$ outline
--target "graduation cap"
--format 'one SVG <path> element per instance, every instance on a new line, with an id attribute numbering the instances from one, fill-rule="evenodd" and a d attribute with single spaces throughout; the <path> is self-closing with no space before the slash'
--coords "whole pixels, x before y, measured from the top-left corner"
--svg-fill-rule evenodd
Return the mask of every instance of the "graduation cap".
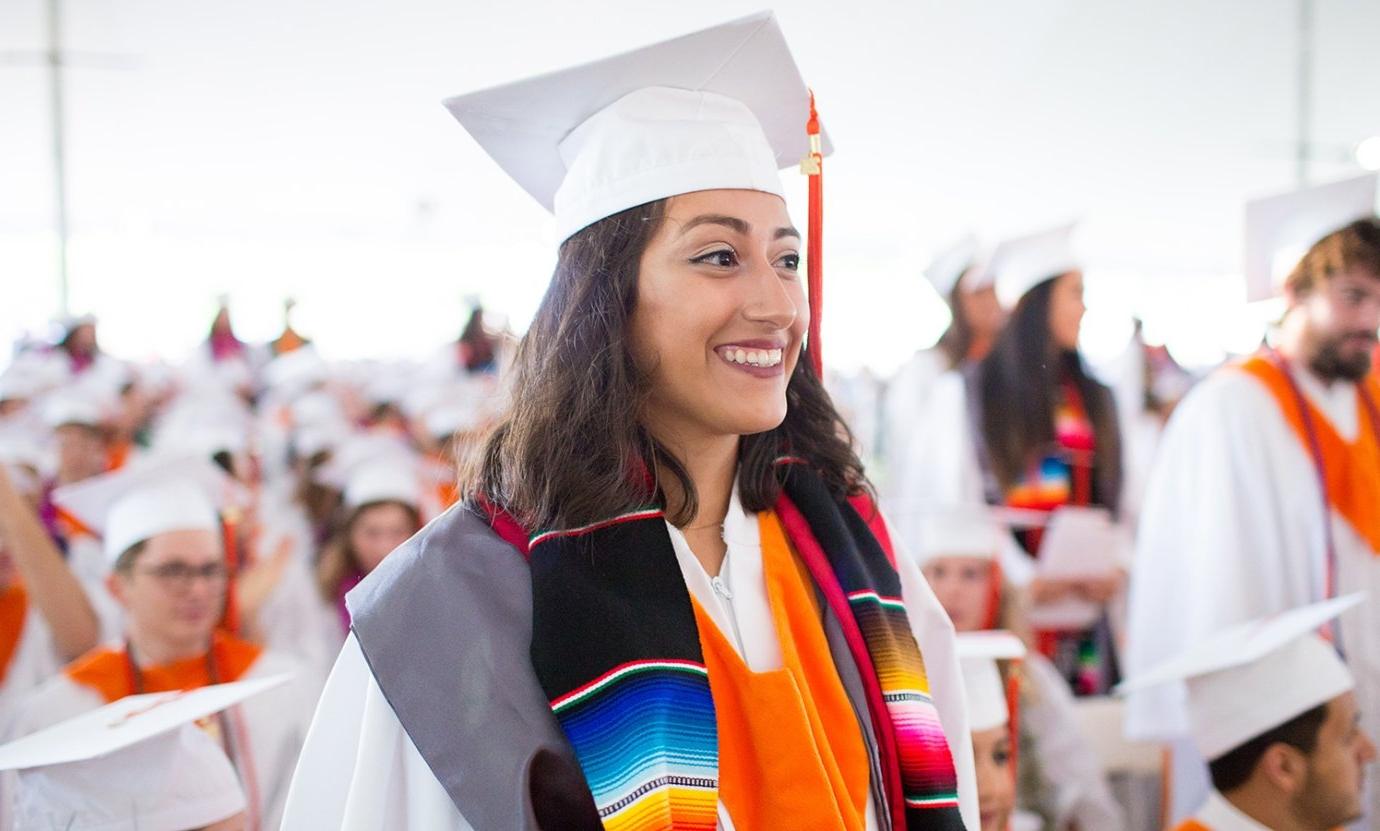
<path id="1" fill-rule="evenodd" d="M 810 109 L 810 97 L 772 12 L 761 12 L 721 25 L 586 64 L 447 99 L 443 104 L 498 164 L 535 199 L 555 214 L 560 240 L 595 222 L 636 205 L 695 191 L 726 188 L 758 190 L 782 195 L 778 170 L 798 164 L 811 150 L 805 128 Z M 828 138 L 822 136 L 825 155 L 829 152 Z"/>
<path id="2" fill-rule="evenodd" d="M 53 492 L 53 500 L 101 537 L 107 559 L 112 564 L 130 547 L 162 533 L 178 530 L 203 530 L 220 532 L 219 509 L 243 501 L 243 489 L 221 469 L 204 457 L 178 457 L 138 461 L 118 470 L 58 488 Z"/>
<path id="3" fill-rule="evenodd" d="M 970 276 L 964 281 L 964 290 L 974 290 L 982 288 L 988 283 L 984 280 L 973 280 L 975 276 L 980 278 L 986 274 L 986 269 L 979 269 L 982 250 L 977 237 L 972 234 L 967 234 L 940 251 L 925 269 L 924 276 L 942 299 L 948 301 L 954 289 L 966 273 Z"/>
<path id="4" fill-rule="evenodd" d="M 1192 737 L 1203 755 L 1210 762 L 1254 738 L 1354 688 L 1354 679 L 1333 646 L 1315 633 L 1322 627 L 1366 598 L 1361 592 L 1228 627 L 1202 640 L 1175 657 L 1120 685 L 1116 692 L 1123 694 L 1165 684 L 1182 682 L 1186 685 Z"/>
<path id="5" fill-rule="evenodd" d="M 1379 174 L 1372 173 L 1357 177 L 1258 199 L 1247 203 L 1245 210 L 1245 233 L 1244 270 L 1248 302 L 1266 301 L 1278 296 L 1288 275 L 1312 246 L 1324 237 L 1356 220 L 1375 215 Z"/>
<path id="6" fill-rule="evenodd" d="M 64 426 L 75 425 L 98 428 L 105 424 L 113 407 L 113 402 L 90 385 L 71 385 L 50 393 L 43 402 L 42 411 L 43 420 L 50 429 L 56 429 Z"/>
<path id="7" fill-rule="evenodd" d="M 194 723 L 287 681 L 288 674 L 275 677 L 208 686 L 196 690 L 129 696 L 0 747 L 0 770 L 19 770 L 16 827 L 112 831 L 181 831 L 208 826 L 246 810 L 246 800 L 235 771 L 220 745 Z"/>
<path id="8" fill-rule="evenodd" d="M 1005 726 L 1011 721 L 1010 702 L 1007 686 L 1002 679 L 997 660 L 1021 660 L 1027 652 L 1024 643 L 1011 632 L 995 630 L 958 633 L 956 637 L 956 646 L 967 704 L 970 731 L 980 731 Z"/>
<path id="9" fill-rule="evenodd" d="M 995 561 L 1000 553 L 1005 527 L 986 505 L 957 506 L 926 511 L 917 520 L 917 560 L 922 564 L 943 557 L 972 557 Z"/>
<path id="10" fill-rule="evenodd" d="M 1006 308 L 1013 308 L 1025 294 L 1043 282 L 1079 268 L 1080 264 L 1072 245 L 1072 237 L 1077 223 L 1070 223 L 1004 241 L 994 249 L 988 266 L 1000 303 Z"/>
<path id="11" fill-rule="evenodd" d="M 398 502 L 420 508 L 422 499 L 421 470 L 421 457 L 399 439 L 391 436 L 372 434 L 360 434 L 342 443 L 331 458 L 318 472 L 318 480 L 342 492 L 344 507 L 349 510 L 377 502 Z"/>

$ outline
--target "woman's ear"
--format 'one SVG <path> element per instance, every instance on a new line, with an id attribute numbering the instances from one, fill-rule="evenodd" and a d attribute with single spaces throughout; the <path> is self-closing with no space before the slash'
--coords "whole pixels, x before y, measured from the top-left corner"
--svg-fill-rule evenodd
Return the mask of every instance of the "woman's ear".
<path id="1" fill-rule="evenodd" d="M 1264 776 L 1274 787 L 1291 796 L 1300 792 L 1305 785 L 1308 772 L 1308 757 L 1300 750 L 1282 742 L 1277 742 L 1266 749 L 1257 766 L 1256 774 Z"/>

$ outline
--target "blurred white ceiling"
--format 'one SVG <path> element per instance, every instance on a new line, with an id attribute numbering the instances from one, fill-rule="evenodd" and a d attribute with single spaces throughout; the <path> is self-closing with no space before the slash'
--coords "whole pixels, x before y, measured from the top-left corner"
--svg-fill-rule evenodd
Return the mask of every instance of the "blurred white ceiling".
<path id="1" fill-rule="evenodd" d="M 551 231 L 544 212 L 499 172 L 438 104 L 444 96 L 588 59 L 755 11 L 758 3 L 706 0 L 694 4 L 624 0 L 578 6 L 553 0 L 489 3 L 436 0 L 241 0 L 235 4 L 205 0 L 63 0 L 66 43 L 77 65 L 67 72 L 73 306 L 102 313 L 106 340 L 149 353 L 196 338 L 215 294 L 230 290 L 247 328 L 271 331 L 281 295 L 298 294 L 303 324 L 340 352 L 410 352 L 458 330 L 463 297 L 478 292 L 521 327 L 534 309 L 552 262 Z M 1298 0 L 1172 0 L 1114 3 L 1091 0 L 987 0 L 981 3 L 782 0 L 774 6 L 837 146 L 827 168 L 828 341 L 840 362 L 888 367 L 936 334 L 945 317 L 918 275 L 931 251 L 969 228 L 990 237 L 1081 216 L 1092 296 L 1107 310 L 1169 315 L 1184 296 L 1231 303 L 1243 200 L 1295 184 Z M 20 58 L 43 48 L 46 0 L 5 0 L 0 7 L 0 220 L 0 336 L 40 322 L 55 309 L 50 141 L 45 72 Z M 1351 0 L 1314 0 L 1313 182 L 1355 173 L 1350 147 L 1380 130 L 1380 4 Z"/>

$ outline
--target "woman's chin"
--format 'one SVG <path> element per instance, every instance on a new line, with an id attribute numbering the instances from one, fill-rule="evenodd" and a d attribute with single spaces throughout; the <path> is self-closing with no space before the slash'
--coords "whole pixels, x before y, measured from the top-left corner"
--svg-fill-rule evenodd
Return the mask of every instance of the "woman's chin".
<path id="1" fill-rule="evenodd" d="M 740 436 L 768 432 L 775 429 L 781 425 L 785 417 L 785 411 L 783 409 L 737 414 L 731 421 L 732 430 L 727 431 Z"/>

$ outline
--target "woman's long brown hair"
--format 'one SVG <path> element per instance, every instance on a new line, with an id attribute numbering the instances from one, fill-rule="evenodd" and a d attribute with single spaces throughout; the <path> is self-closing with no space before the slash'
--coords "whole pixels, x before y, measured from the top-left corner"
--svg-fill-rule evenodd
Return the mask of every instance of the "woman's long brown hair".
<path id="1" fill-rule="evenodd" d="M 1120 434 L 1112 392 L 1088 373 L 1078 352 L 1056 347 L 1049 326 L 1050 307 L 1055 278 L 1051 278 L 1030 289 L 1017 305 L 990 352 L 976 368 L 983 438 L 998 482 L 1005 489 L 1019 481 L 1039 456 L 1052 451 L 1055 443 L 1054 417 L 1060 384 L 1068 380 L 1078 389 L 1098 443 L 1094 457 L 1094 503 L 1114 511 L 1118 510 L 1122 475 Z"/>
<path id="2" fill-rule="evenodd" d="M 665 199 L 623 211 L 577 233 L 562 244 L 553 278 L 533 321 L 515 356 L 510 409 L 487 438 L 461 482 L 467 497 L 483 499 L 503 507 L 529 530 L 569 529 L 653 505 L 669 508 L 668 520 L 682 526 L 697 513 L 697 495 L 685 467 L 650 435 L 640 421 L 650 382 L 634 363 L 629 326 L 637 299 L 639 262 L 665 215 Z M 803 353 L 787 385 L 787 416 L 775 430 L 741 437 L 737 480 L 744 509 L 757 512 L 773 506 L 781 489 L 776 460 L 785 453 L 811 464 L 839 496 L 870 488 L 846 427 Z M 685 498 L 668 507 L 655 479 L 659 472 L 675 477 Z"/>

